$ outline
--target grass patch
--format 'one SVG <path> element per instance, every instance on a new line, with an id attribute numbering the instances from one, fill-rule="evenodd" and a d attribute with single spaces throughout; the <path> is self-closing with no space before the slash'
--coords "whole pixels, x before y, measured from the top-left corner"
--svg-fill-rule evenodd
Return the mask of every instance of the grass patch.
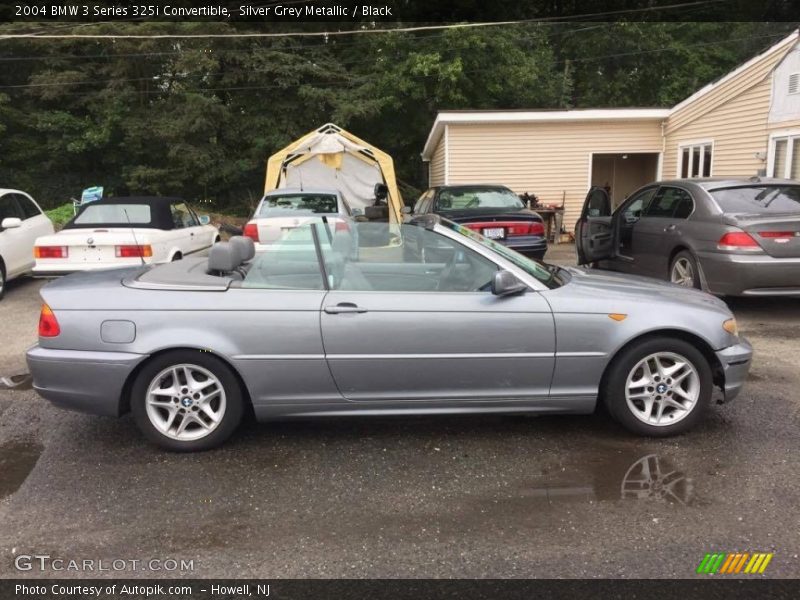
<path id="1" fill-rule="evenodd" d="M 60 227 L 62 226 L 74 216 L 73 204 L 70 202 L 50 210 L 45 211 L 46 215 L 48 216 L 55 226 Z"/>

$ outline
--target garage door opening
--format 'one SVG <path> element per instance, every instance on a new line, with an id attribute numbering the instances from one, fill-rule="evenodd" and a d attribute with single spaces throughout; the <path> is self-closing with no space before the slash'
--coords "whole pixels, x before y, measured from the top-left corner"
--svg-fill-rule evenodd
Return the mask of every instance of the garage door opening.
<path id="1" fill-rule="evenodd" d="M 621 203 L 634 191 L 640 187 L 656 180 L 658 167 L 659 153 L 597 153 L 592 155 L 591 176 L 591 185 L 605 188 L 609 190 L 614 208 Z"/>

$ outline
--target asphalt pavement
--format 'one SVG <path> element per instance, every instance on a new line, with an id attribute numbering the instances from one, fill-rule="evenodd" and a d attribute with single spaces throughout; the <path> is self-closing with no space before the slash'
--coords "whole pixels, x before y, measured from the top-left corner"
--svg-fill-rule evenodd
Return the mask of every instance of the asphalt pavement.
<path id="1" fill-rule="evenodd" d="M 146 444 L 129 418 L 101 418 L 58 410 L 32 392 L 25 377 L 24 350 L 36 340 L 40 281 L 25 279 L 10 283 L 0 306 L 0 377 L 20 376 L 1 385 L 0 413 L 0 577 L 104 576 L 155 577 L 178 575 L 208 577 L 691 577 L 706 552 L 774 552 L 764 577 L 800 577 L 800 409 L 800 300 L 733 300 L 732 307 L 756 352 L 749 383 L 735 403 L 714 407 L 701 427 L 683 437 L 661 440 L 634 438 L 601 414 L 582 417 L 453 417 L 308 420 L 246 425 L 220 450 L 194 455 L 169 454 Z M 123 571 L 17 571 L 14 556 L 35 554 L 68 560 L 128 561 Z M 193 561 L 189 570 L 144 570 L 151 559 Z M 568 247 L 552 251 L 559 263 L 572 261 Z"/>

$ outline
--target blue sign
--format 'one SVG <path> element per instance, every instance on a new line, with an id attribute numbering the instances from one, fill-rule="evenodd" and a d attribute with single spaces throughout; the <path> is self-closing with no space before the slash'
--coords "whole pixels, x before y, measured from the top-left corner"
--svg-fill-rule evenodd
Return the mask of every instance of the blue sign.
<path id="1" fill-rule="evenodd" d="M 103 196 L 103 192 L 104 188 L 101 186 L 95 186 L 84 189 L 81 196 L 81 204 L 85 204 L 99 200 L 101 200 Z"/>

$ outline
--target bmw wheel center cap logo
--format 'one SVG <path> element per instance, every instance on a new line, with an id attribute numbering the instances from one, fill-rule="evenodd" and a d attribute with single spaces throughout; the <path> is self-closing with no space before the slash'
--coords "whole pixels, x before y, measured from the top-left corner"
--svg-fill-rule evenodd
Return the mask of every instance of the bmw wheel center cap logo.
<path id="1" fill-rule="evenodd" d="M 656 388 L 658 393 L 662 394 L 666 392 L 668 388 L 669 387 L 665 384 L 661 383 Z"/>
<path id="2" fill-rule="evenodd" d="M 187 408 L 191 406 L 193 402 L 191 398 L 187 397 L 183 397 L 181 401 L 182 405 Z"/>

